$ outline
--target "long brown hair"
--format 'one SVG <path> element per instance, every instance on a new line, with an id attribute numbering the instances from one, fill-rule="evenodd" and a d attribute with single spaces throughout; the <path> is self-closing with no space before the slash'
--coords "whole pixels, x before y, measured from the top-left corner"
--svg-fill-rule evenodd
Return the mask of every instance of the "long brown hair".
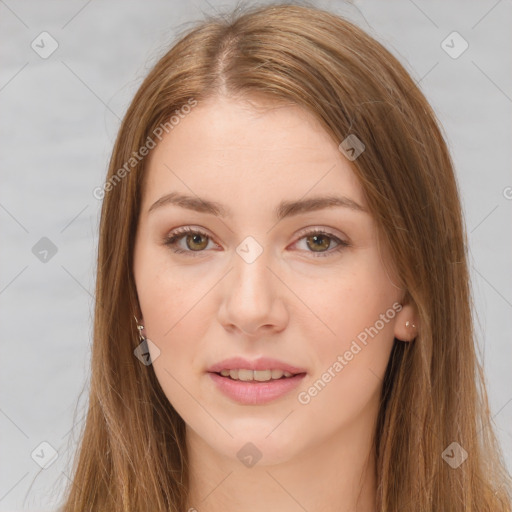
<path id="1" fill-rule="evenodd" d="M 482 370 L 477 358 L 467 260 L 467 238 L 452 161 L 435 114 L 412 78 L 390 52 L 355 25 L 338 16 L 313 7 L 279 4 L 232 13 L 231 18 L 212 17 L 188 30 L 156 64 L 138 90 L 122 122 L 110 162 L 102 206 L 99 239 L 92 365 L 88 411 L 63 511 L 184 511 L 188 501 L 188 466 L 184 423 L 165 396 L 151 366 L 142 365 L 133 354 L 139 343 L 133 316 L 140 311 L 133 276 L 133 250 L 147 158 L 132 160 L 156 130 L 185 105 L 220 95 L 251 98 L 259 96 L 299 105 L 317 117 L 337 145 L 352 133 L 365 144 L 365 151 L 352 163 L 379 231 L 399 272 L 408 299 L 418 308 L 419 334 L 412 343 L 395 342 L 382 388 L 382 398 L 375 435 L 379 511 L 510 512 L 510 480 L 493 430 Z M 444 461 L 449 448 L 467 452 L 467 459 L 456 468 Z"/>

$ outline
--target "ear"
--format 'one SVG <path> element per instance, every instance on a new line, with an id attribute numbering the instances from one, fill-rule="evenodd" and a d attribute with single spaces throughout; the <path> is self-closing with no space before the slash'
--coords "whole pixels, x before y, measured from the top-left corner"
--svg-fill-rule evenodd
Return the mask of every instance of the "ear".
<path id="1" fill-rule="evenodd" d="M 405 342 L 413 341 L 417 337 L 419 330 L 419 318 L 415 306 L 411 304 L 403 304 L 401 309 L 395 317 L 394 332 L 395 338 Z"/>

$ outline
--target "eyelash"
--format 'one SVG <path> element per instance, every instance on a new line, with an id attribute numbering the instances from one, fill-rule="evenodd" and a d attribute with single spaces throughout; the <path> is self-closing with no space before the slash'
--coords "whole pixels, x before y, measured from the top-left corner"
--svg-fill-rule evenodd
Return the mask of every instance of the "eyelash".
<path id="1" fill-rule="evenodd" d="M 178 241 L 188 234 L 196 234 L 201 235 L 211 240 L 211 237 L 206 233 L 198 229 L 193 229 L 189 227 L 184 227 L 176 230 L 164 238 L 164 244 L 172 248 L 173 252 L 180 254 L 186 253 L 192 257 L 197 257 L 201 253 L 205 252 L 205 250 L 197 251 L 184 250 L 175 248 Z M 351 245 L 330 233 L 320 229 L 313 229 L 301 235 L 298 241 L 309 236 L 320 235 L 326 236 L 332 239 L 338 244 L 335 249 L 316 253 L 312 251 L 305 251 L 310 252 L 315 256 L 312 257 L 326 257 L 338 252 Z"/>

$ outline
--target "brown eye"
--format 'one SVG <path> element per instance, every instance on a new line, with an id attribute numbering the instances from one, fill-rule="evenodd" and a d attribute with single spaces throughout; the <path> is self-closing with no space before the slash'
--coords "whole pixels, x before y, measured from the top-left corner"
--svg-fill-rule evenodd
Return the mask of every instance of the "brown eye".
<path id="1" fill-rule="evenodd" d="M 334 255 L 350 245 L 349 243 L 339 238 L 333 234 L 319 229 L 315 229 L 307 232 L 298 240 L 297 244 L 305 242 L 305 249 L 302 250 L 308 253 L 312 253 L 314 257 L 325 257 Z"/>
<path id="2" fill-rule="evenodd" d="M 164 238 L 164 244 L 172 248 L 175 253 L 181 254 L 185 254 L 188 256 L 196 256 L 204 253 L 210 241 L 210 235 L 196 229 L 192 229 L 189 227 L 185 227 L 177 230 Z"/>
<path id="3" fill-rule="evenodd" d="M 206 236 L 205 236 L 200 233 L 195 233 L 193 234 L 188 234 L 185 239 L 187 248 L 193 251 L 198 251 L 202 250 L 206 248 L 208 244 L 208 240 Z M 203 241 L 200 240 L 203 239 Z"/>
<path id="4" fill-rule="evenodd" d="M 307 237 L 306 236 L 307 246 L 315 252 L 322 252 L 330 248 L 331 242 L 331 237 L 327 236 L 323 234 L 315 234 Z"/>

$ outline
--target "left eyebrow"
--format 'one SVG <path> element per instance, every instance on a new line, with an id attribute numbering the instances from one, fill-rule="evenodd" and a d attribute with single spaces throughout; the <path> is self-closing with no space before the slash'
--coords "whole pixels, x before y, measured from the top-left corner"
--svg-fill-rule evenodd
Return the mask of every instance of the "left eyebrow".
<path id="1" fill-rule="evenodd" d="M 327 208 L 338 207 L 344 207 L 356 211 L 368 213 L 367 209 L 355 201 L 345 196 L 319 196 L 314 198 L 286 201 L 282 201 L 277 207 L 274 212 L 275 218 L 280 221 L 284 218 Z M 168 205 L 174 205 L 201 213 L 205 213 L 224 218 L 233 216 L 230 209 L 220 203 L 195 196 L 186 195 L 173 192 L 161 197 L 151 205 L 148 210 L 148 214 L 158 208 Z"/>

